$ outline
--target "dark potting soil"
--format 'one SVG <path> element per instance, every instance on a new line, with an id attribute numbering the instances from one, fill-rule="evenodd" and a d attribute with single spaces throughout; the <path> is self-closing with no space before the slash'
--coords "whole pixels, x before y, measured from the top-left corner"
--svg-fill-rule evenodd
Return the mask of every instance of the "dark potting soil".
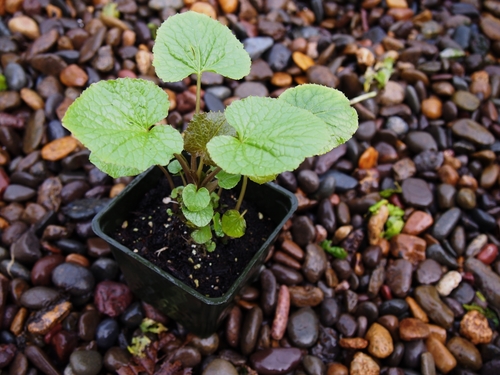
<path id="1" fill-rule="evenodd" d="M 171 216 L 167 213 L 167 208 L 173 210 L 175 204 L 164 198 L 169 197 L 170 189 L 167 181 L 164 177 L 157 186 L 149 191 L 140 202 L 136 210 L 130 213 L 123 225 L 115 231 L 114 238 L 125 246 L 137 253 L 202 294 L 211 297 L 223 296 L 239 276 L 248 263 L 268 237 L 273 232 L 274 226 L 271 220 L 261 214 L 253 204 L 244 201 L 241 207 L 241 212 L 247 211 L 244 216 L 247 223 L 246 233 L 242 238 L 229 240 L 224 243 L 221 239 L 217 239 L 217 245 L 215 251 L 211 252 L 204 251 L 203 247 L 195 243 L 190 236 L 190 230 L 175 214 Z M 238 196 L 231 191 L 224 191 L 219 204 L 226 209 L 234 208 Z"/>

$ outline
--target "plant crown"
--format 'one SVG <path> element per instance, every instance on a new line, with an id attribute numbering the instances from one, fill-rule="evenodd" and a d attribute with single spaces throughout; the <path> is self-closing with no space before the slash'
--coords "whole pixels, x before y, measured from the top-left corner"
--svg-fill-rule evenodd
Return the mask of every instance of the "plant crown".
<path id="1" fill-rule="evenodd" d="M 136 175 L 157 164 L 168 178 L 172 189 L 170 198 L 178 203 L 170 213 L 178 215 L 192 228 L 191 239 L 212 252 L 215 248 L 214 236 L 236 238 L 244 235 L 246 224 L 240 209 L 248 178 L 260 184 L 271 181 L 280 173 L 297 168 L 305 158 L 325 153 L 347 141 L 357 129 L 357 115 L 344 94 L 337 90 L 314 84 L 306 84 L 287 90 L 277 98 L 251 97 L 233 102 L 224 112 L 200 113 L 201 75 L 205 72 L 213 72 L 235 80 L 241 79 L 250 72 L 251 59 L 243 46 L 227 27 L 207 16 L 190 11 L 170 17 L 158 28 L 153 52 L 153 65 L 159 78 L 165 82 L 176 82 L 194 74 L 197 82 L 195 114 L 182 135 L 176 129 L 164 123 L 169 107 L 168 93 L 148 80 L 125 78 L 92 83 L 68 109 L 62 121 L 64 126 L 91 151 L 90 161 L 100 169 L 113 177 Z M 235 207 L 221 212 L 219 203 L 220 189 L 231 189 L 239 183 L 241 178 L 241 192 Z M 180 175 L 183 185 L 175 187 L 171 175 Z"/>

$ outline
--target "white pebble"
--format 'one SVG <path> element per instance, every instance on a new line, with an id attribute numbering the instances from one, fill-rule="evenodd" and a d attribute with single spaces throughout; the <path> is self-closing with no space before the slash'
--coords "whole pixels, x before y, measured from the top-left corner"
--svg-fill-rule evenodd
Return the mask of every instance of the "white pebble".
<path id="1" fill-rule="evenodd" d="M 460 273 L 456 271 L 450 271 L 444 275 L 438 283 L 436 288 L 439 294 L 444 297 L 448 296 L 460 283 L 462 279 L 462 277 Z"/>

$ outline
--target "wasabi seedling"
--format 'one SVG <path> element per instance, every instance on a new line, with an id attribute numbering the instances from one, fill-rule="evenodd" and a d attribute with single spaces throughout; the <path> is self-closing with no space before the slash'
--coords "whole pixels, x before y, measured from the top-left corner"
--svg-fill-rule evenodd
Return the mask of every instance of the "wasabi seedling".
<path id="1" fill-rule="evenodd" d="M 169 181 L 171 189 L 170 198 L 176 202 L 179 210 L 169 212 L 180 216 L 191 229 L 191 239 L 211 252 L 216 248 L 216 237 L 235 238 L 243 236 L 246 228 L 245 213 L 240 210 L 248 180 L 263 183 L 273 180 L 279 173 L 297 168 L 305 158 L 325 153 L 347 141 L 357 129 L 357 115 L 344 94 L 337 90 L 314 84 L 306 84 L 286 90 L 279 98 L 250 97 L 231 103 L 224 112 L 200 112 L 201 80 L 202 72 L 213 72 L 235 80 L 241 79 L 249 73 L 251 61 L 243 46 L 227 27 L 204 15 L 192 11 L 170 17 L 158 28 L 153 49 L 153 64 L 158 77 L 165 82 L 176 82 L 194 74 L 197 84 L 195 113 L 183 135 L 162 121 L 167 117 L 169 105 L 168 94 L 151 81 L 126 78 L 99 82 L 91 85 L 68 109 L 63 119 L 63 125 L 91 151 L 90 161 L 103 171 L 113 177 L 137 175 L 155 164 L 161 169 Z M 218 204 L 221 191 L 237 186 L 241 179 L 240 194 L 234 207 L 228 209 Z M 172 175 L 180 176 L 183 185 L 175 186 Z"/>

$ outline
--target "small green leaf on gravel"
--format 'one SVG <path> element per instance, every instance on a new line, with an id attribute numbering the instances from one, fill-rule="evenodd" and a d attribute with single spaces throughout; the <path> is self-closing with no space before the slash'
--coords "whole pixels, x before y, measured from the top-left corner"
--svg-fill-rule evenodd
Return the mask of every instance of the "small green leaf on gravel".
<path id="1" fill-rule="evenodd" d="M 211 240 L 212 236 L 211 230 L 209 225 L 205 226 L 195 230 L 191 233 L 191 236 L 195 242 L 199 244 L 203 244 Z"/>
<path id="2" fill-rule="evenodd" d="M 194 225 L 198 227 L 202 227 L 208 225 L 212 218 L 214 213 L 213 209 L 210 205 L 199 211 L 191 211 L 186 207 L 182 207 L 182 211 L 187 220 L 194 224 Z"/>
<path id="3" fill-rule="evenodd" d="M 158 334 L 159 333 L 167 331 L 167 328 L 162 324 L 152 319 L 148 318 L 144 318 L 141 324 L 140 323 L 140 328 L 143 333 L 147 333 L 150 332 Z"/>
<path id="4" fill-rule="evenodd" d="M 207 153 L 206 145 L 213 137 L 223 135 L 235 136 L 236 132 L 234 128 L 228 124 L 223 113 L 221 112 L 207 112 L 209 113 L 195 114 L 193 117 L 184 133 L 184 147 L 187 152 L 203 158 L 205 164 L 213 164 L 213 163 Z"/>
<path id="5" fill-rule="evenodd" d="M 183 202 L 189 210 L 194 212 L 202 210 L 206 208 L 210 203 L 210 194 L 208 190 L 203 187 L 197 190 L 196 186 L 193 184 L 189 184 L 185 186 L 182 192 L 182 198 Z"/>
<path id="6" fill-rule="evenodd" d="M 404 222 L 401 217 L 395 216 L 389 216 L 389 217 L 385 224 L 386 229 L 384 233 L 383 232 L 383 237 L 389 240 L 394 236 L 400 233 L 401 233 L 405 223 Z"/>
<path id="7" fill-rule="evenodd" d="M 110 2 L 103 7 L 102 12 L 103 15 L 114 18 L 118 18 L 120 17 L 120 13 L 117 8 L 117 4 L 113 2 Z"/>
<path id="8" fill-rule="evenodd" d="M 245 232 L 246 228 L 246 222 L 244 218 L 239 211 L 235 210 L 228 210 L 223 214 L 222 219 L 222 229 L 225 234 L 233 238 L 238 238 L 243 236 Z"/>
<path id="9" fill-rule="evenodd" d="M 5 76 L 2 74 L 0 74 L 0 92 L 2 91 L 6 91 L 8 88 Z"/>
<path id="10" fill-rule="evenodd" d="M 169 164 L 167 168 L 170 173 L 174 175 L 178 174 L 182 169 L 182 167 L 178 160 L 177 159 L 173 159 Z"/>
<path id="11" fill-rule="evenodd" d="M 284 101 L 294 106 L 305 109 L 311 112 L 315 117 L 320 119 L 326 123 L 330 131 L 330 142 L 327 144 L 325 152 L 336 147 L 341 144 L 345 143 L 354 134 L 358 127 L 358 116 L 356 110 L 350 106 L 349 100 L 341 91 L 323 86 L 314 84 L 304 84 L 293 88 L 289 89 L 279 96 L 279 100 Z"/>
<path id="12" fill-rule="evenodd" d="M 383 199 L 369 207 L 369 212 L 373 214 L 376 214 L 379 208 L 384 205 L 388 204 L 388 201 L 385 199 Z"/>
<path id="13" fill-rule="evenodd" d="M 440 52 L 440 57 L 449 59 L 450 58 L 457 58 L 465 56 L 465 52 L 462 50 L 454 48 L 446 48 Z"/>
<path id="14" fill-rule="evenodd" d="M 345 259 L 348 255 L 346 251 L 342 247 L 336 246 L 332 246 L 332 241 L 330 240 L 325 240 L 320 243 L 320 245 L 326 252 L 339 259 Z"/>
<path id="15" fill-rule="evenodd" d="M 241 175 L 237 174 L 231 174 L 224 171 L 220 171 L 216 176 L 219 186 L 223 188 L 224 189 L 231 189 L 235 187 L 241 179 Z"/>
<path id="16" fill-rule="evenodd" d="M 396 184 L 395 182 L 396 188 L 391 188 L 380 191 L 380 196 L 384 198 L 390 198 L 391 195 L 396 194 L 402 193 L 402 189 L 400 185 L 396 182 Z"/>
<path id="17" fill-rule="evenodd" d="M 228 123 L 236 129 L 237 137 L 233 137 L 225 135 L 215 137 L 206 145 L 212 159 L 216 164 L 228 173 L 259 177 L 264 177 L 295 169 L 305 158 L 325 151 L 330 135 L 329 129 L 323 121 L 313 115 L 307 110 L 293 106 L 281 100 L 261 97 L 251 97 L 233 102 L 226 110 L 225 115 Z"/>
<path id="18" fill-rule="evenodd" d="M 388 211 L 390 216 L 399 217 L 403 217 L 404 215 L 404 210 L 403 210 L 397 206 L 389 203 L 387 206 L 388 206 Z"/>
<path id="19" fill-rule="evenodd" d="M 194 73 L 200 75 L 203 71 L 214 72 L 238 81 L 250 72 L 250 57 L 241 44 L 227 27 L 205 15 L 190 11 L 184 13 L 171 16 L 158 28 L 153 52 L 154 56 L 153 64 L 159 77 L 166 82 L 177 82 Z"/>
<path id="20" fill-rule="evenodd" d="M 153 165 L 167 165 L 175 153 L 181 153 L 183 148 L 183 139 L 179 132 L 169 125 L 154 125 L 166 117 L 169 106 L 168 95 L 159 87 L 152 82 L 139 79 L 124 78 L 115 80 L 103 81 L 93 84 L 80 95 L 68 109 L 62 121 L 63 125 L 94 154 L 93 160 L 96 166 L 116 178 L 123 176 L 136 174 L 135 171 L 141 172 Z M 130 173 L 125 167 L 130 167 L 134 169 L 134 174 Z"/>

